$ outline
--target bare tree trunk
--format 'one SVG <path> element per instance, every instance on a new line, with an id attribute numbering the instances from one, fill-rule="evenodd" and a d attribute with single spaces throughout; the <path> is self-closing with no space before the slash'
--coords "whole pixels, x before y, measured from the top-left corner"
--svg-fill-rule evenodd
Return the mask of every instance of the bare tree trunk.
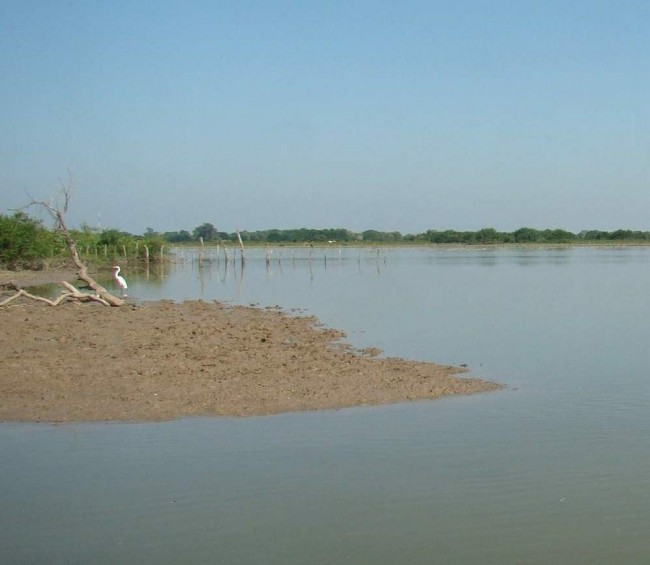
<path id="1" fill-rule="evenodd" d="M 63 208 L 58 207 L 46 202 L 33 200 L 28 206 L 36 205 L 45 208 L 55 222 L 55 227 L 64 237 L 65 241 L 78 272 L 78 278 L 82 280 L 104 301 L 111 306 L 120 306 L 124 304 L 123 300 L 113 295 L 106 289 L 94 280 L 89 274 L 86 266 L 80 258 L 76 243 L 70 234 L 65 219 L 65 213 L 67 212 L 72 190 L 72 181 L 61 189 L 64 200 Z"/>
<path id="2" fill-rule="evenodd" d="M 266 255 L 266 262 L 267 268 L 270 264 L 271 260 L 271 255 L 273 252 L 268 243 L 267 242 Z"/>
<path id="3" fill-rule="evenodd" d="M 245 262 L 244 251 L 244 245 L 239 230 L 236 230 L 236 233 L 239 244 L 240 250 L 240 254 L 241 262 L 242 266 L 243 266 Z"/>

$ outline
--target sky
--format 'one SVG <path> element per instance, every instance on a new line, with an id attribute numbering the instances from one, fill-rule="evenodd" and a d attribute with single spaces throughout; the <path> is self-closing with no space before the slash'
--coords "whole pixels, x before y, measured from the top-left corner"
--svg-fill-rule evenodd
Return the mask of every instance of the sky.
<path id="1" fill-rule="evenodd" d="M 556 0 L 426 1 L 153 1 L 0 0 L 0 214 L 7 214 L 31 201 L 53 199 L 71 175 L 74 190 L 67 221 L 132 232 L 189 230 L 208 221 L 221 231 L 336 227 L 420 233 L 430 229 L 474 230 L 487 227 L 510 232 L 520 227 L 580 229 L 650 229 L 650 3 L 643 1 Z"/>

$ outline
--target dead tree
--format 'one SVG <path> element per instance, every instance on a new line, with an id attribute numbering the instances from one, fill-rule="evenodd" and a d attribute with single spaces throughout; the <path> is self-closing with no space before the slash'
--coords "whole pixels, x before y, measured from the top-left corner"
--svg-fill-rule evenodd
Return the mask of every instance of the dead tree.
<path id="1" fill-rule="evenodd" d="M 240 250 L 240 255 L 242 268 L 245 262 L 244 251 L 244 246 L 242 238 L 238 229 L 237 228 L 236 233 Z"/>
<path id="2" fill-rule="evenodd" d="M 69 290 L 62 293 L 54 300 L 28 293 L 27 291 L 12 284 L 12 288 L 18 292 L 0 302 L 0 307 L 3 307 L 19 297 L 24 296 L 30 299 L 46 303 L 51 306 L 56 306 L 69 299 L 76 300 L 80 302 L 98 302 L 106 306 L 111 306 L 108 302 L 97 295 L 82 293 L 77 289 L 65 280 L 60 283 Z"/>
<path id="3" fill-rule="evenodd" d="M 105 288 L 95 281 L 89 274 L 86 266 L 82 261 L 79 254 L 76 243 L 69 232 L 65 219 L 65 215 L 68 209 L 72 193 L 72 188 L 73 184 L 71 175 L 70 174 L 68 183 L 63 185 L 60 194 L 63 201 L 55 204 L 43 201 L 32 200 L 25 208 L 36 206 L 46 210 L 54 222 L 55 229 L 60 232 L 63 236 L 77 270 L 78 278 L 86 283 L 96 294 L 101 300 L 101 302 L 111 306 L 120 306 L 124 304 L 123 300 L 113 295 Z M 74 298 L 79 299 L 79 296 L 71 295 Z M 70 286 L 63 284 L 68 288 Z"/>

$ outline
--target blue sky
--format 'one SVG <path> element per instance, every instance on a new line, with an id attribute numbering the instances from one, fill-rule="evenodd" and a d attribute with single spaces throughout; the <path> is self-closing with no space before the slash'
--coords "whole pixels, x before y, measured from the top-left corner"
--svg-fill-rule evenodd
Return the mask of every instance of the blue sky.
<path id="1" fill-rule="evenodd" d="M 341 227 L 417 233 L 430 229 L 478 229 L 486 226 L 508 231 L 521 227 L 580 229 L 650 229 L 650 3 L 625 1 L 310 2 L 54 1 L 0 0 L 0 214 L 35 199 L 52 198 L 71 169 L 76 183 L 69 220 L 142 233 L 148 227 L 161 231 L 189 229 L 208 221 L 224 231 L 304 227 Z"/>

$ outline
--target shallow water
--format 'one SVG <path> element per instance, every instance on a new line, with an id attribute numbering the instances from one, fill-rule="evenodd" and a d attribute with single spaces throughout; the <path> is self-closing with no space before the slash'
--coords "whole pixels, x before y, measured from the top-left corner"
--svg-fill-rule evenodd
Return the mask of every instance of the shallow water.
<path id="1" fill-rule="evenodd" d="M 0 557 L 3 563 L 369 563 L 641 563 L 647 559 L 650 450 L 647 446 L 650 356 L 646 288 L 650 273 L 650 249 L 642 247 L 617 248 L 340 250 L 275 249 L 267 267 L 264 251 L 250 251 L 244 270 L 215 256 L 200 268 L 186 250 L 185 259 L 162 277 L 127 271 L 132 299 L 196 298 L 299 308 L 346 332 L 356 346 L 377 345 L 388 354 L 471 366 L 472 374 L 508 384 L 506 391 L 428 402 L 246 419 L 201 419 L 152 424 L 0 425 Z"/>

